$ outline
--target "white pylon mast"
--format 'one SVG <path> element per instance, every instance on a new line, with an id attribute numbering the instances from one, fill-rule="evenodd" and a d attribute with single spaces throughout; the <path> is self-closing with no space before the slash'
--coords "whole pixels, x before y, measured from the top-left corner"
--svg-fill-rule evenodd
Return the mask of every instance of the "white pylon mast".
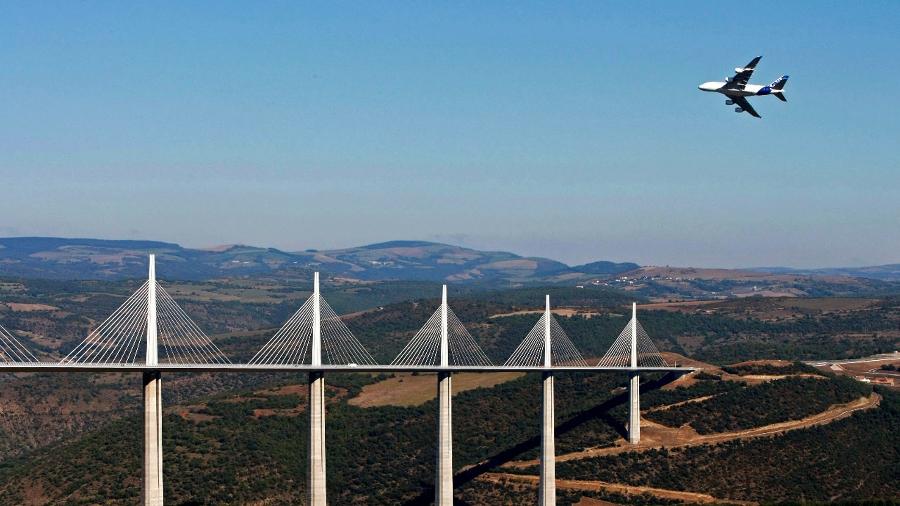
<path id="1" fill-rule="evenodd" d="M 545 304 L 544 327 L 544 367 L 552 367 L 551 342 L 551 321 L 550 302 L 549 295 L 546 295 Z"/>
<path id="2" fill-rule="evenodd" d="M 145 363 L 149 366 L 154 366 L 158 365 L 158 352 L 157 341 L 158 337 L 157 328 L 157 312 L 156 289 L 155 264 L 155 255 L 150 253 L 149 258 L 148 291 L 146 343 L 146 352 Z"/>
<path id="3" fill-rule="evenodd" d="M 447 367 L 449 364 L 448 341 L 448 314 L 447 291 L 447 286 L 443 284 L 442 291 L 441 318 L 441 324 L 440 363 L 441 367 Z"/>
<path id="4" fill-rule="evenodd" d="M 636 303 L 633 303 L 632 311 L 631 328 L 631 352 L 630 356 L 631 360 L 631 368 L 637 368 L 637 326 L 636 307 Z"/>
<path id="5" fill-rule="evenodd" d="M 313 331 L 312 338 L 311 365 L 318 366 L 322 365 L 321 354 L 321 311 L 319 281 L 319 273 L 315 271 L 314 276 L 313 305 Z"/>

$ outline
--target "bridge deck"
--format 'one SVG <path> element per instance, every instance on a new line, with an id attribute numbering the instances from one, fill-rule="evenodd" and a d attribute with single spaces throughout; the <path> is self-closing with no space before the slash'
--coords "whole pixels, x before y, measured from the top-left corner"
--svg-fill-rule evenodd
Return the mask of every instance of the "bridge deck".
<path id="1" fill-rule="evenodd" d="M 54 362 L 38 362 L 34 363 L 0 363 L 0 372 L 137 372 L 150 371 L 173 372 L 350 372 L 476 372 L 484 373 L 493 372 L 630 372 L 673 372 L 688 373 L 697 369 L 688 367 L 639 367 L 635 368 L 619 367 L 582 366 L 526 367 L 498 366 L 451 366 L 447 367 L 433 366 L 371 365 L 324 365 L 318 366 L 290 364 L 283 365 L 237 364 L 171 364 L 163 363 L 153 366 L 141 364 L 61 364 Z"/>

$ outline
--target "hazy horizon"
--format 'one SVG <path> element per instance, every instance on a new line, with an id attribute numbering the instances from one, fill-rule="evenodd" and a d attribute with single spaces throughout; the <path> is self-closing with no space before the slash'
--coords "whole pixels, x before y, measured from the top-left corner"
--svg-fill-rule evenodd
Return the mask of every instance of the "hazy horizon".
<path id="1" fill-rule="evenodd" d="M 895 153 L 900 123 L 891 99 L 900 82 L 897 66 L 899 2 L 823 5 L 817 2 L 757 2 L 743 12 L 725 4 L 697 4 L 702 15 L 687 16 L 682 5 L 665 3 L 471 4 L 408 5 L 391 9 L 372 4 L 252 6 L 198 2 L 146 5 L 106 4 L 103 9 L 86 9 L 80 4 L 10 4 L 0 22 L 4 69 L 0 79 L 6 121 L 0 124 L 0 174 L 6 190 L 0 201 L 0 236 L 51 236 L 163 240 L 194 248 L 239 243 L 293 250 L 348 247 L 399 239 L 420 239 L 560 260 L 571 265 L 598 260 L 701 267 L 846 267 L 900 263 L 900 163 Z M 756 55 L 764 55 L 751 82 L 766 84 L 788 73 L 787 104 L 766 96 L 750 99 L 763 118 L 734 113 L 721 96 L 697 91 L 699 82 L 722 79 Z"/>
<path id="2" fill-rule="evenodd" d="M 844 265 L 825 265 L 808 267 L 778 264 L 733 266 L 688 264 L 652 263 L 642 263 L 628 258 L 613 258 L 599 257 L 573 262 L 558 258 L 538 254 L 534 255 L 506 248 L 492 248 L 458 242 L 454 242 L 454 238 L 412 239 L 407 238 L 389 239 L 361 244 L 354 244 L 325 247 L 308 246 L 304 247 L 278 247 L 268 244 L 264 244 L 240 242 L 209 245 L 191 245 L 169 240 L 148 238 L 84 237 L 42 236 L 29 236 L 24 235 L 1 237 L 0 239 L 15 238 L 43 238 L 77 240 L 122 240 L 156 242 L 175 244 L 188 249 L 212 251 L 229 247 L 240 246 L 264 248 L 273 248 L 289 253 L 298 253 L 312 250 L 323 251 L 331 251 L 356 248 L 392 242 L 431 242 L 483 251 L 504 252 L 530 258 L 543 258 L 564 263 L 571 267 L 599 261 L 608 261 L 618 263 L 637 263 L 642 266 L 726 269 L 789 268 L 801 270 L 810 269 L 854 267 L 871 267 L 896 264 L 900 262 L 890 262 L 886 264 Z"/>

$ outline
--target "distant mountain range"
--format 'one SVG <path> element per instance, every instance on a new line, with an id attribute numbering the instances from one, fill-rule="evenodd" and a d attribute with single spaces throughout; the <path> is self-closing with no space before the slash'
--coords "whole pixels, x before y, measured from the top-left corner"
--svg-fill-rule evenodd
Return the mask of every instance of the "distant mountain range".
<path id="1" fill-rule="evenodd" d="M 551 259 L 521 256 L 506 252 L 476 250 L 457 246 L 423 241 L 393 241 L 346 249 L 287 252 L 276 249 L 241 245 L 225 246 L 212 249 L 190 249 L 171 243 L 147 241 L 19 237 L 0 239 L 0 277 L 18 277 L 60 279 L 119 279 L 145 276 L 147 268 L 147 253 L 156 253 L 159 277 L 170 279 L 207 279 L 220 277 L 273 275 L 286 276 L 308 275 L 312 270 L 320 270 L 332 276 L 344 276 L 361 280 L 392 280 L 446 281 L 464 283 L 505 281 L 511 283 L 560 282 L 609 276 L 637 269 L 638 264 L 601 261 L 573 267 Z"/>
<path id="2" fill-rule="evenodd" d="M 735 270 L 719 269 L 642 267 L 635 263 L 600 261 L 571 266 L 555 260 L 537 257 L 525 257 L 503 251 L 483 251 L 452 245 L 423 241 L 393 241 L 343 249 L 288 252 L 273 248 L 233 245 L 207 249 L 186 248 L 174 243 L 151 241 L 18 237 L 0 239 L 0 278 L 89 279 L 113 280 L 146 276 L 148 252 L 157 254 L 159 276 L 164 279 L 200 280 L 242 276 L 256 277 L 265 276 L 308 279 L 312 271 L 320 271 L 327 275 L 367 281 L 400 280 L 494 285 L 553 284 L 577 284 L 620 278 L 609 284 L 639 290 L 646 282 L 658 286 L 645 295 L 669 293 L 667 286 L 675 283 L 696 285 L 708 295 L 714 295 L 721 287 L 706 286 L 708 281 L 738 280 L 752 290 L 770 289 L 777 285 L 779 294 L 795 283 L 809 284 L 801 278 L 846 284 L 852 278 L 865 278 L 885 282 L 900 282 L 900 264 L 858 268 L 798 269 L 775 267 Z M 798 294 L 814 292 L 800 290 Z"/>
<path id="3" fill-rule="evenodd" d="M 746 270 L 775 274 L 791 274 L 809 276 L 841 276 L 876 279 L 886 281 L 900 281 L 900 264 L 888 264 L 877 266 L 824 268 L 812 269 L 802 269 L 786 267 L 764 267 L 748 269 Z"/>

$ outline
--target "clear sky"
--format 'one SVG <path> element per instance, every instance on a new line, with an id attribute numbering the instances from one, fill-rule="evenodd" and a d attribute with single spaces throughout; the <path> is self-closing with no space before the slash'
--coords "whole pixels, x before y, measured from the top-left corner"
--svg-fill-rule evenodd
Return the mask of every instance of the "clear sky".
<path id="1" fill-rule="evenodd" d="M 840 266 L 900 262 L 900 1 L 780 2 L 359 2 L 0 2 L 0 235 L 43 235 L 166 240 L 194 247 L 241 243 L 292 249 L 343 247 L 394 239 L 423 239 L 551 257 L 572 263 L 601 259 L 657 264 L 712 266 Z M 764 119 L 734 113 L 721 96 L 697 91 L 699 82 L 722 79 L 760 53 L 763 57 L 752 82 L 766 84 L 787 73 L 786 104 L 768 96 L 751 100 Z"/>

